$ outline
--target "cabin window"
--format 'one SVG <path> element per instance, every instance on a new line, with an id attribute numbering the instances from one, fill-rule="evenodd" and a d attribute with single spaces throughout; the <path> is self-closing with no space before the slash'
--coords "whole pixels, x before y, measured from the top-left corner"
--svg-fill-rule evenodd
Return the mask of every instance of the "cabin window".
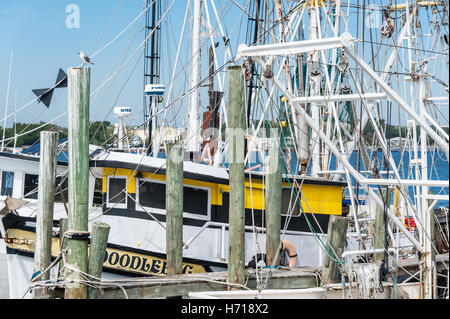
<path id="1" fill-rule="evenodd" d="M 1 193 L 0 195 L 5 196 L 12 196 L 13 187 L 14 177 L 14 173 L 12 172 L 7 171 L 3 171 L 1 177 Z"/>
<path id="2" fill-rule="evenodd" d="M 208 214 L 208 204 L 209 194 L 207 190 L 203 189 L 189 187 L 185 186 L 183 190 L 183 211 L 187 213 L 196 214 L 207 216 Z"/>
<path id="3" fill-rule="evenodd" d="M 160 209 L 165 209 L 165 199 L 166 195 L 165 190 L 165 184 L 146 181 L 139 180 L 139 204 L 145 207 L 148 207 Z"/>
<path id="4" fill-rule="evenodd" d="M 119 177 L 113 176 L 115 177 L 108 177 L 108 201 L 109 203 L 118 204 L 126 204 L 126 192 L 125 194 L 126 188 L 126 177 Z"/>
<path id="5" fill-rule="evenodd" d="M 23 190 L 24 198 L 35 199 L 39 198 L 38 197 L 38 182 L 39 176 L 35 174 L 28 174 L 26 173 L 24 177 L 24 186 Z"/>
<path id="6" fill-rule="evenodd" d="M 55 202 L 63 202 L 67 203 L 68 201 L 68 176 L 58 176 L 57 178 L 56 176 L 55 187 Z"/>
<path id="7" fill-rule="evenodd" d="M 103 190 L 103 178 L 96 178 L 95 181 L 94 191 L 93 198 L 93 206 L 101 206 L 103 203 L 103 198 L 102 194 Z"/>
<path id="8" fill-rule="evenodd" d="M 299 216 L 300 214 L 300 207 L 298 203 L 301 202 L 301 195 L 298 189 L 294 189 L 294 191 L 293 192 L 291 188 L 283 188 L 282 191 L 282 204 L 281 211 L 283 215 L 289 215 L 292 211 L 292 216 Z"/>
<path id="9" fill-rule="evenodd" d="M 138 180 L 138 191 L 137 196 L 138 202 L 141 206 L 150 208 L 159 209 L 161 214 L 165 210 L 166 204 L 166 194 L 165 185 L 163 182 L 159 182 L 146 180 Z M 201 188 L 184 185 L 183 192 L 183 211 L 185 214 L 201 215 L 207 217 L 209 213 L 209 208 L 210 204 L 209 197 L 209 190 Z"/>

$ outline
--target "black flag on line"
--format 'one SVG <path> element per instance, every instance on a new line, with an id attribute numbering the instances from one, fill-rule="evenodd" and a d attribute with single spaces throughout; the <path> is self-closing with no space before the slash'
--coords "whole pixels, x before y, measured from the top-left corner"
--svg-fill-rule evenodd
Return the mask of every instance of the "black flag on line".
<path id="1" fill-rule="evenodd" d="M 48 108 L 50 104 L 54 89 L 56 88 L 60 88 L 67 87 L 67 75 L 60 67 L 56 81 L 54 86 L 50 88 L 38 89 L 34 89 L 32 90 L 34 94 L 38 97 L 37 101 L 43 103 Z"/>

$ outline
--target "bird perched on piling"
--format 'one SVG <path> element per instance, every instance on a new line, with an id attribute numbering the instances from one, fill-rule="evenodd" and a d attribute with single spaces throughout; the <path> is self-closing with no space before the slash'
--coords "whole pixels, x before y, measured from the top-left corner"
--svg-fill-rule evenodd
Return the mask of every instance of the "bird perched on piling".
<path id="1" fill-rule="evenodd" d="M 94 65 L 93 61 L 92 63 L 90 59 L 87 55 L 84 55 L 86 54 L 82 51 L 78 52 L 78 53 L 83 64 L 84 65 L 89 64 L 87 63 Z"/>

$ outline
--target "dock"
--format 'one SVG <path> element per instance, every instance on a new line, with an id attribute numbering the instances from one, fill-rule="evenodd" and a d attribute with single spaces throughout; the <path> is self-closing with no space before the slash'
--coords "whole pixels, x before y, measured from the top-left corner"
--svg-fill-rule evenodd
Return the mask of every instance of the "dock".
<path id="1" fill-rule="evenodd" d="M 180 296 L 187 296 L 191 293 L 198 292 L 226 291 L 230 285 L 227 282 L 227 271 L 221 272 L 214 272 L 203 274 L 194 274 L 176 275 L 161 277 L 151 277 L 110 281 L 106 280 L 102 280 L 102 290 L 99 295 L 99 299 L 121 299 L 125 298 L 134 299 L 141 299 L 162 298 Z M 320 267 L 306 267 L 290 268 L 284 267 L 277 269 L 264 269 L 258 273 L 263 282 L 270 275 L 268 282 L 264 289 L 277 289 L 281 290 L 292 289 L 301 289 L 323 287 L 324 282 L 322 281 Z M 409 276 L 412 278 L 420 269 L 420 262 L 417 258 L 398 260 L 398 276 Z M 257 279 L 255 270 L 251 269 L 247 269 L 246 273 L 247 279 L 247 283 L 244 289 L 257 290 Z M 436 255 L 436 265 L 437 271 L 448 269 L 449 253 Z M 358 264 L 364 266 L 370 264 Z"/>
<path id="2" fill-rule="evenodd" d="M 176 275 L 161 277 L 151 277 L 110 281 L 102 279 L 102 283 L 105 287 L 99 295 L 99 299 L 121 299 L 125 298 L 134 299 L 143 299 L 185 296 L 192 292 L 221 291 L 227 290 L 227 272 L 213 272 L 205 274 L 196 274 Z M 312 267 L 303 267 L 299 268 L 292 268 L 274 269 L 271 273 L 266 289 L 292 289 L 311 288 L 320 286 L 320 276 L 317 272 L 318 268 Z M 247 271 L 247 289 L 253 290 L 257 288 L 257 278 L 254 270 Z M 269 274 L 269 269 L 264 269 L 262 273 L 263 281 Z"/>

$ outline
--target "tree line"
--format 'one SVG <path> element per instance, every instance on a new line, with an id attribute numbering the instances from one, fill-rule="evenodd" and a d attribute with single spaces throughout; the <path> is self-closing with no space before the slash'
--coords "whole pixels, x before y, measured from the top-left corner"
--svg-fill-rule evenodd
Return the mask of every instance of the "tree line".
<path id="1" fill-rule="evenodd" d="M 16 123 L 11 127 L 7 127 L 5 130 L 5 139 L 13 138 L 15 134 L 18 135 L 16 142 L 16 147 L 19 147 L 33 145 L 39 142 L 40 134 L 41 131 L 53 131 L 59 133 L 59 138 L 68 138 L 68 129 L 59 125 L 47 124 L 42 121 L 38 123 Z M 100 145 L 109 144 L 114 141 L 113 137 L 114 127 L 109 121 L 95 121 L 90 123 L 89 134 L 89 139 L 91 144 Z M 14 147 L 14 140 L 12 139 L 5 142 L 5 146 L 10 147 Z M 3 127 L 0 126 L 0 137 L 3 137 Z"/>
<path id="2" fill-rule="evenodd" d="M 16 146 L 19 147 L 32 145 L 38 142 L 41 131 L 54 131 L 59 133 L 59 138 L 68 138 L 68 129 L 61 126 L 50 124 L 45 124 L 45 122 L 41 122 L 37 123 L 16 123 L 11 127 L 5 129 L 5 139 L 12 138 L 14 137 L 14 132 L 19 136 L 16 141 Z M 90 123 L 89 136 L 90 144 L 100 145 L 102 146 L 111 144 L 115 141 L 114 134 L 114 126 L 108 121 L 94 121 Z M 406 137 L 407 130 L 407 126 L 402 126 L 386 124 L 382 118 L 379 126 L 387 139 L 398 137 Z M 377 138 L 374 139 L 375 134 L 373 126 L 371 122 L 368 122 L 364 130 L 363 135 L 366 142 L 370 144 L 374 141 L 377 146 Z M 268 121 L 267 120 L 266 127 L 277 127 L 277 123 Z M 8 147 L 12 147 L 14 144 L 14 140 L 9 140 L 4 144 Z M 442 127 L 447 134 L 449 133 L 449 127 Z M 0 125 L 0 137 L 3 137 L 3 129 Z M 269 137 L 270 130 L 267 130 L 266 137 Z M 418 127 L 417 131 L 419 136 L 420 129 Z M 225 131 L 224 126 L 221 130 Z"/>

